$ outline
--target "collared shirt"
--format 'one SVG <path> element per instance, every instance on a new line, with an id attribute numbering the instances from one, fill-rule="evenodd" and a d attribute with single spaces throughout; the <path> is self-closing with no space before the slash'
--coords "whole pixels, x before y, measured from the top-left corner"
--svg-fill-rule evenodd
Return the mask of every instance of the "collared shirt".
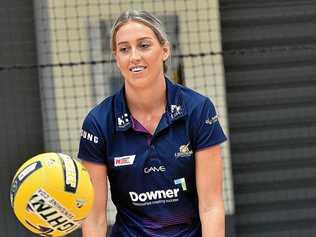
<path id="1" fill-rule="evenodd" d="M 78 157 L 81 159 L 106 165 L 107 167 L 112 199 L 117 209 L 116 221 L 111 234 L 112 237 L 147 237 L 152 236 L 167 237 L 201 237 L 201 227 L 198 210 L 198 201 L 195 178 L 195 151 L 222 143 L 226 138 L 219 123 L 215 108 L 209 99 L 188 88 L 174 84 L 166 78 L 167 100 L 166 111 L 163 115 L 155 131 L 152 135 L 131 115 L 128 109 L 123 88 L 116 94 L 106 99 L 91 110 L 85 118 L 81 132 L 81 137 Z"/>

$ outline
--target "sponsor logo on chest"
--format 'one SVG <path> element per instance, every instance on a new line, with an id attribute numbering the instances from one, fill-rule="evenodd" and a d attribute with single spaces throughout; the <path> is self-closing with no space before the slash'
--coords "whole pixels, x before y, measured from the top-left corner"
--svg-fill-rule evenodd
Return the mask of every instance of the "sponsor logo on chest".
<path id="1" fill-rule="evenodd" d="M 134 162 L 134 158 L 135 160 L 136 155 L 127 155 L 129 156 L 114 157 L 114 166 L 116 167 L 125 166 L 132 165 Z"/>
<path id="2" fill-rule="evenodd" d="M 130 199 L 131 200 L 133 205 L 136 206 L 147 206 L 151 205 L 160 204 L 174 203 L 179 201 L 179 196 L 182 188 L 182 191 L 187 191 L 187 187 L 186 182 L 184 177 L 174 180 L 174 184 L 178 186 L 181 186 L 181 188 L 173 188 L 168 189 L 154 190 L 139 193 L 130 191 L 129 193 Z"/>
<path id="3" fill-rule="evenodd" d="M 144 169 L 144 173 L 148 174 L 151 173 L 155 173 L 164 172 L 166 171 L 166 167 L 162 165 L 157 167 L 156 166 L 146 167 Z"/>

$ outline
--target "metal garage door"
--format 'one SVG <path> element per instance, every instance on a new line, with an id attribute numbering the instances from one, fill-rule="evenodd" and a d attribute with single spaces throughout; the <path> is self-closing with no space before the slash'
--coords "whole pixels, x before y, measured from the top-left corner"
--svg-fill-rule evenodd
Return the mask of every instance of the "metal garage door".
<path id="1" fill-rule="evenodd" d="M 294 236 L 305 237 L 316 236 L 316 1 L 292 0 L 251 0 L 221 0 L 221 10 L 224 56 L 228 101 L 229 120 L 230 126 L 236 212 L 236 223 L 237 237 L 285 237 Z"/>
<path id="2" fill-rule="evenodd" d="M 18 237 L 34 236 L 20 225 L 14 216 L 10 206 L 9 195 L 9 189 L 14 174 L 17 168 L 28 158 L 43 151 L 42 121 L 37 68 L 18 70 L 14 70 L 14 65 L 34 65 L 36 62 L 36 51 L 32 1 L 2 0 L 0 3 L 0 185 L 1 189 L 0 196 L 0 237 Z"/>

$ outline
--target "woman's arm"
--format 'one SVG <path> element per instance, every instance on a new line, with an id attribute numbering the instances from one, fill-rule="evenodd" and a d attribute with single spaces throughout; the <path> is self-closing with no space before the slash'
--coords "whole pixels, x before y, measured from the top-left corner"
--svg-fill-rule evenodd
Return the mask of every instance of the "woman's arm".
<path id="1" fill-rule="evenodd" d="M 202 237 L 225 237 L 225 217 L 224 204 L 222 194 L 222 160 L 220 154 L 221 150 L 219 145 L 214 146 L 206 148 L 196 152 L 196 182 L 198 195 L 199 205 L 199 213 L 201 221 L 202 227 Z"/>
<path id="2" fill-rule="evenodd" d="M 83 164 L 89 172 L 94 189 L 95 194 L 93 207 L 87 218 L 85 220 L 82 226 L 82 231 L 83 237 L 105 237 L 107 229 L 107 169 L 105 165 L 93 163 L 92 162 L 82 161 Z"/>

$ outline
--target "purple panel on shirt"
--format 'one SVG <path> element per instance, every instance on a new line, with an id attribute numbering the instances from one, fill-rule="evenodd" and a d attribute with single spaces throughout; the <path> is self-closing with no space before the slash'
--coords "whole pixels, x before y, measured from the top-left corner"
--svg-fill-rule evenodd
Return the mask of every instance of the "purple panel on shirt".
<path id="1" fill-rule="evenodd" d="M 132 127 L 134 131 L 146 133 L 147 137 L 147 144 L 150 145 L 153 136 L 152 135 L 141 123 L 132 116 L 131 115 Z"/>

